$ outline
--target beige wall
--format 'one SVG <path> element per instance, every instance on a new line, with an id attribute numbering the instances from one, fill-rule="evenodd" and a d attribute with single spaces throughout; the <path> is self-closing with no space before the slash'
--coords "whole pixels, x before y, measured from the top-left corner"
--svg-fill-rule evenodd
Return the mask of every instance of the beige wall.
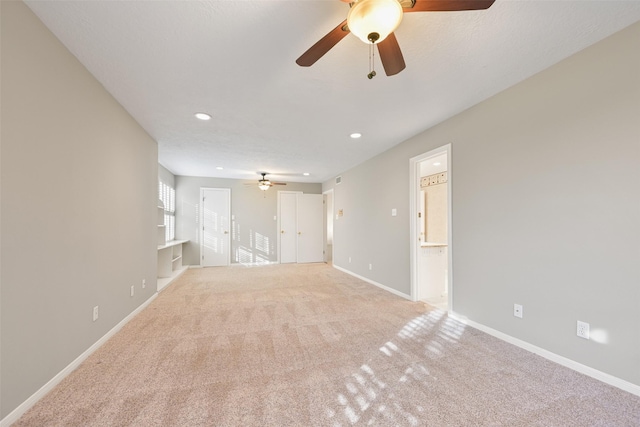
<path id="1" fill-rule="evenodd" d="M 159 182 L 161 180 L 166 184 L 174 188 L 175 190 L 175 175 L 163 166 L 162 165 L 158 165 L 158 178 Z"/>
<path id="2" fill-rule="evenodd" d="M 1 401 L 0 418 L 4 418 L 151 296 L 156 288 L 156 250 L 157 144 L 126 112 L 44 26 L 22 2 L 1 1 L 1 103 L 2 107 L 1 206 Z M 98 321 L 92 322 L 92 307 L 100 306 Z M 129 297 L 132 284 L 135 288 L 135 297 Z M 140 285 L 144 278 L 147 285 L 144 290 Z"/>
<path id="3" fill-rule="evenodd" d="M 340 186 L 328 180 L 322 189 L 335 188 L 335 210 L 344 209 L 344 216 L 334 223 L 334 264 L 406 294 L 410 294 L 409 159 L 451 142 L 452 146 L 452 169 L 448 172 L 452 189 L 453 311 L 481 324 L 636 385 L 640 386 L 640 166 L 640 23 L 637 23 L 478 105 L 422 133 L 359 166 L 343 173 Z M 588 322 L 597 333 L 590 342 L 576 337 L 576 320 Z M 524 319 L 517 319 L 512 315 L 514 302 L 524 306 Z M 397 207 L 398 217 L 388 214 Z"/>

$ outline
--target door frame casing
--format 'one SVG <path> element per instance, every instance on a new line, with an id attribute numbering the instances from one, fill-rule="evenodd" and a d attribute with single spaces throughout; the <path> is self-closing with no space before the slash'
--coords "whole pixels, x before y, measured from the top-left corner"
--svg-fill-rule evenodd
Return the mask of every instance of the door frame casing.
<path id="1" fill-rule="evenodd" d="M 226 266 L 231 265 L 231 236 L 232 232 L 231 207 L 231 188 L 223 188 L 201 187 L 200 190 L 200 217 L 199 232 L 200 244 L 199 246 L 200 250 L 199 263 L 201 267 L 203 267 L 204 241 L 204 194 L 206 190 L 220 190 L 226 192 L 228 201 L 227 206 L 228 207 L 227 216 L 229 219 L 229 232 L 227 235 L 227 245 L 228 249 L 227 254 Z"/>
<path id="2" fill-rule="evenodd" d="M 453 185 L 452 162 L 452 144 L 450 143 L 411 158 L 410 161 L 410 204 L 409 211 L 411 216 L 410 225 L 410 245 L 411 299 L 417 302 L 419 273 L 419 233 L 420 227 L 418 215 L 418 203 L 420 199 L 420 163 L 434 157 L 446 153 L 447 159 L 447 232 L 448 272 L 447 276 L 448 284 L 448 303 L 447 308 L 449 313 L 453 312 L 453 294 L 454 290 L 453 283 L 453 247 L 452 230 L 453 226 L 452 219 L 452 189 Z"/>

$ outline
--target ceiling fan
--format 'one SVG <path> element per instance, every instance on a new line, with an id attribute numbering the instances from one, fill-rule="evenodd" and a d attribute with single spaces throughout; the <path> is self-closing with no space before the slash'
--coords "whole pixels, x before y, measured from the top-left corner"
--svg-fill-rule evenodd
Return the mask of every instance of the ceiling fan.
<path id="1" fill-rule="evenodd" d="M 297 65 L 308 67 L 312 65 L 324 55 L 350 32 L 354 34 L 364 42 L 371 45 L 372 50 L 375 43 L 378 48 L 379 55 L 387 76 L 395 75 L 406 67 L 403 56 L 396 38 L 394 32 L 401 22 L 403 14 L 413 12 L 450 11 L 483 10 L 489 8 L 496 0 L 356 0 L 352 2 L 348 0 L 341 0 L 350 4 L 350 9 L 346 19 L 316 43 L 296 60 Z M 368 75 L 369 80 L 376 74 L 373 69 Z"/>
<path id="2" fill-rule="evenodd" d="M 264 191 L 268 190 L 271 186 L 278 185 L 287 185 L 286 183 L 282 182 L 273 182 L 266 178 L 267 173 L 265 172 L 257 172 L 261 175 L 261 179 L 258 180 L 258 188 L 263 191 Z M 255 185 L 253 184 L 245 184 L 248 185 Z"/>

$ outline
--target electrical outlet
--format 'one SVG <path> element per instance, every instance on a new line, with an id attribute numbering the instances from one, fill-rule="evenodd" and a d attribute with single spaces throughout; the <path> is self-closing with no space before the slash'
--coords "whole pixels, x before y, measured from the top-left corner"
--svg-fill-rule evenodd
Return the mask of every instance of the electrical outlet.
<path id="1" fill-rule="evenodd" d="M 353 262 L 351 261 L 351 257 L 349 257 L 348 260 L 349 263 Z"/>
<path id="2" fill-rule="evenodd" d="M 514 310 L 513 314 L 514 316 L 519 318 L 523 318 L 523 306 L 519 304 L 514 304 Z"/>
<path id="3" fill-rule="evenodd" d="M 580 321 L 577 321 L 577 336 L 588 340 L 590 339 L 590 327 L 589 323 L 584 322 Z"/>
<path id="4" fill-rule="evenodd" d="M 96 321 L 98 319 L 99 315 L 99 306 L 95 306 L 93 309 L 93 321 Z"/>
<path id="5" fill-rule="evenodd" d="M 130 292 L 132 298 L 134 296 L 134 292 L 135 288 L 136 287 L 132 286 L 131 285 Z"/>
<path id="6" fill-rule="evenodd" d="M 142 279 L 142 288 L 144 289 L 146 286 L 146 279 Z"/>
<path id="7" fill-rule="evenodd" d="M 369 264 L 369 270 L 372 270 L 372 264 Z"/>

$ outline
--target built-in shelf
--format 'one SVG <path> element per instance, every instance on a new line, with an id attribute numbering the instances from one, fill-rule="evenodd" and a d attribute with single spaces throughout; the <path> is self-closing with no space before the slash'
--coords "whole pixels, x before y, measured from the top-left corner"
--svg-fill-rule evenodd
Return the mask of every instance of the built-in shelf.
<path id="1" fill-rule="evenodd" d="M 157 214 L 158 245 L 157 250 L 157 291 L 159 292 L 182 274 L 189 266 L 182 266 L 182 244 L 188 242 L 188 240 L 178 240 L 166 241 L 166 226 L 164 222 L 164 206 L 162 201 L 158 199 Z"/>
<path id="2" fill-rule="evenodd" d="M 158 199 L 157 214 L 157 239 L 158 245 L 162 245 L 166 244 L 166 226 L 164 223 L 164 207 L 162 201 Z"/>
<path id="3" fill-rule="evenodd" d="M 188 242 L 188 240 L 174 240 L 158 246 L 158 255 L 157 290 L 160 291 L 167 286 L 184 272 L 189 266 L 182 266 L 182 244 Z"/>
<path id="4" fill-rule="evenodd" d="M 180 245 L 189 241 L 190 240 L 172 240 L 162 245 L 158 245 L 158 250 L 169 248 Z M 180 256 L 182 255 L 181 250 L 181 246 L 180 249 Z"/>

